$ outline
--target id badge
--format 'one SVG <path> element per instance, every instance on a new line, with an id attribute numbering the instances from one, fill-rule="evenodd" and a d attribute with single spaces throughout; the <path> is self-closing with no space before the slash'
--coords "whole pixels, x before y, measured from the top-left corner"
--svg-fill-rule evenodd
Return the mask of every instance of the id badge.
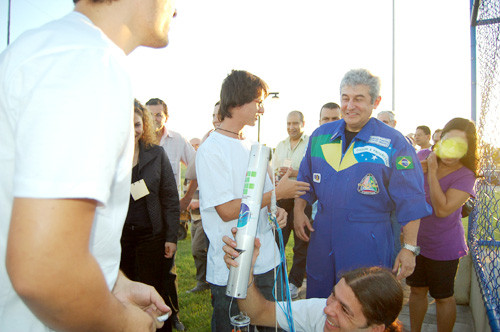
<path id="1" fill-rule="evenodd" d="M 149 194 L 150 193 L 146 185 L 145 181 L 142 179 L 140 180 L 135 182 L 131 184 L 131 189 L 130 191 L 133 199 L 136 201 L 141 198 Z"/>

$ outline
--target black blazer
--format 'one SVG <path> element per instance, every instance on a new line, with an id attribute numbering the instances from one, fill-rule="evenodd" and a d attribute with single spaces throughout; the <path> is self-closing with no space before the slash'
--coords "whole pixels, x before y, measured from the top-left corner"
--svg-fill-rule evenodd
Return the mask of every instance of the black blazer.
<path id="1" fill-rule="evenodd" d="M 164 233 L 166 237 L 166 242 L 177 243 L 177 236 L 178 232 L 180 211 L 178 191 L 172 168 L 165 151 L 161 146 L 153 145 L 147 149 L 140 141 L 139 146 L 138 170 L 140 179 L 144 179 L 150 194 L 145 196 L 147 209 L 153 228 L 153 235 Z"/>

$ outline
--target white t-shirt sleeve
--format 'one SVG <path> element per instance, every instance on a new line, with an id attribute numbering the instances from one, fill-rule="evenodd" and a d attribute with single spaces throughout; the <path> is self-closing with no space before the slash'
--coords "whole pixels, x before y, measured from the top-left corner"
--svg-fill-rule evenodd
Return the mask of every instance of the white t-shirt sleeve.
<path id="1" fill-rule="evenodd" d="M 294 326 L 296 332 L 318 332 L 324 330 L 324 324 L 326 319 L 326 315 L 323 311 L 326 305 L 326 299 L 322 298 L 311 298 L 313 299 L 300 300 L 292 302 L 292 311 Z M 281 328 L 287 331 L 291 330 L 284 312 L 280 308 L 285 308 L 286 303 L 282 302 L 277 302 L 276 309 L 276 318 L 278 323 Z"/>
<path id="2" fill-rule="evenodd" d="M 109 190 L 115 176 L 128 176 L 124 174 L 114 174 L 121 155 L 125 151 L 132 128 L 132 101 L 127 93 L 124 97 L 122 91 L 130 91 L 129 79 L 125 76 L 121 64 L 116 62 L 116 55 L 99 48 L 80 50 L 68 50 L 59 56 L 47 55 L 38 57 L 20 67 L 21 74 L 16 75 L 12 82 L 11 92 L 19 112 L 15 137 L 16 143 L 16 166 L 14 178 L 14 195 L 18 197 L 47 198 L 91 198 L 105 205 L 110 195 Z M 43 68 L 44 74 L 36 73 L 37 81 L 30 82 L 30 74 L 38 71 Z M 130 111 L 123 115 L 125 109 Z M 32 88 L 25 88 L 31 84 Z"/>
<path id="3" fill-rule="evenodd" d="M 213 151 L 218 148 L 213 145 L 200 147 L 196 157 L 196 172 L 198 180 L 198 184 L 200 193 L 200 208 L 203 210 L 220 205 L 242 197 L 235 197 L 233 185 L 234 181 L 231 180 L 232 173 L 229 162 L 220 151 Z"/>

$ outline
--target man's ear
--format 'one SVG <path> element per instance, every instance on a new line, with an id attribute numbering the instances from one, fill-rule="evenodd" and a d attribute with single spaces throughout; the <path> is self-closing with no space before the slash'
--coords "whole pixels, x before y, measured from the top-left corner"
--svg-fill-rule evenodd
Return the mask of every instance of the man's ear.
<path id="1" fill-rule="evenodd" d="M 383 332 L 385 329 L 385 325 L 381 324 L 377 325 L 371 326 L 371 331 L 374 332 Z"/>
<path id="2" fill-rule="evenodd" d="M 381 100 L 381 96 L 378 96 L 374 103 L 373 104 L 374 107 L 372 108 L 376 109 L 379 105 Z"/>

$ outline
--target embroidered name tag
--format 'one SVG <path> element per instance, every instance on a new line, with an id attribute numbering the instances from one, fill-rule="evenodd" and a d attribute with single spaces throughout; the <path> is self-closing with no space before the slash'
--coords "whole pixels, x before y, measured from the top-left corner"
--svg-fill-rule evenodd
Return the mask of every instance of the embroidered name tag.
<path id="1" fill-rule="evenodd" d="M 366 145 L 366 146 L 354 148 L 353 152 L 355 153 L 353 154 L 361 154 L 366 152 L 370 153 L 379 158 L 384 162 L 385 166 L 389 167 L 389 157 L 386 152 L 385 152 L 378 148 L 373 146 Z"/>
<path id="2" fill-rule="evenodd" d="M 313 181 L 317 183 L 320 183 L 321 181 L 321 174 L 319 173 L 313 173 Z"/>
<path id="3" fill-rule="evenodd" d="M 370 143 L 378 145 L 386 148 L 390 146 L 391 140 L 391 139 L 378 136 L 370 136 L 368 143 Z"/>

